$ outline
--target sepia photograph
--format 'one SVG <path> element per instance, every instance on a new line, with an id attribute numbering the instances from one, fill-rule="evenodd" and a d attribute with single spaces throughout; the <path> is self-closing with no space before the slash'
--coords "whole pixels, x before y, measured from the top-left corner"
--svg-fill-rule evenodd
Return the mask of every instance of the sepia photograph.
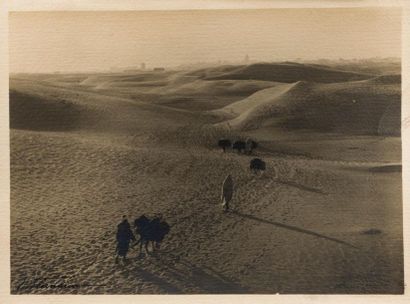
<path id="1" fill-rule="evenodd" d="M 402 10 L 397 7 L 353 7 L 349 8 L 299 8 L 103 11 L 16 11 L 8 13 L 10 184 L 10 294 L 15 295 L 154 295 L 249 294 L 404 295 L 402 142 Z"/>

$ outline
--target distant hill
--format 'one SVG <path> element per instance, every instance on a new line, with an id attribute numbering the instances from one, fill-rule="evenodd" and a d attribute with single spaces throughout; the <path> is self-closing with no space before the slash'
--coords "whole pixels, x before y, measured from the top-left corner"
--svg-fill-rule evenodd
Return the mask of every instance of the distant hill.
<path id="1" fill-rule="evenodd" d="M 305 63 L 311 64 L 315 63 L 317 64 L 326 65 L 335 69 L 342 70 L 350 71 L 360 73 L 381 75 L 386 74 L 401 74 L 401 58 L 371 58 L 369 59 L 364 59 L 342 60 L 318 60 Z"/>
<path id="2" fill-rule="evenodd" d="M 245 65 L 223 65 L 221 66 L 205 68 L 200 69 L 191 71 L 186 74 L 188 76 L 195 76 L 203 79 L 204 78 L 210 78 L 215 77 L 228 73 L 232 72 L 240 68 L 245 67 Z"/>
<path id="3" fill-rule="evenodd" d="M 225 80 L 229 79 L 234 80 L 259 80 L 292 83 L 299 81 L 306 81 L 324 83 L 331 83 L 370 79 L 376 75 L 358 73 L 338 70 L 315 65 L 311 65 L 296 63 L 291 63 L 261 63 L 244 66 L 239 66 L 235 67 L 229 66 L 218 69 L 213 68 L 206 70 L 202 70 L 191 73 L 191 75 L 197 75 L 207 80 Z"/>

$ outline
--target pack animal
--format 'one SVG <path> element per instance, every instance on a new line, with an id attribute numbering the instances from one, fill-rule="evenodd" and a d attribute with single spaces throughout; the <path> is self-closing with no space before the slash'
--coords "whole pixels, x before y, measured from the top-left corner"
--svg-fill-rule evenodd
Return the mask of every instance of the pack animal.
<path id="1" fill-rule="evenodd" d="M 140 237 L 136 244 L 140 244 L 140 255 L 142 252 L 143 245 L 147 254 L 149 254 L 148 246 L 151 242 L 153 252 L 155 248 L 159 249 L 161 243 L 165 237 L 170 231 L 170 227 L 167 222 L 163 221 L 161 217 L 155 217 L 151 220 L 144 215 L 134 220 L 134 228 L 136 232 Z"/>
<path id="2" fill-rule="evenodd" d="M 230 140 L 228 139 L 222 139 L 218 141 L 218 147 L 222 148 L 224 153 L 225 151 L 226 153 L 226 149 L 231 148 L 232 144 Z"/>
<path id="3" fill-rule="evenodd" d="M 237 150 L 238 153 L 242 153 L 240 152 L 245 151 L 246 147 L 246 143 L 243 141 L 235 141 L 232 147 L 234 149 L 232 150 Z"/>
<path id="4" fill-rule="evenodd" d="M 253 140 L 248 138 L 246 141 L 245 146 L 245 153 L 249 155 L 252 154 L 253 150 L 257 148 L 258 146 L 257 142 L 253 141 Z"/>
<path id="5" fill-rule="evenodd" d="M 266 169 L 266 163 L 262 160 L 258 158 L 255 158 L 250 161 L 250 170 L 254 172 L 256 174 L 261 171 L 265 171 Z"/>

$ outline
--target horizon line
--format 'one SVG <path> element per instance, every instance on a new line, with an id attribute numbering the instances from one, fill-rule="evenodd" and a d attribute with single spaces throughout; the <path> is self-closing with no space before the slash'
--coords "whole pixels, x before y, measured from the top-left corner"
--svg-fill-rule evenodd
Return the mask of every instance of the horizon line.
<path id="1" fill-rule="evenodd" d="M 221 60 L 221 62 L 213 61 L 194 62 L 168 66 L 164 65 L 156 65 L 143 69 L 137 67 L 136 64 L 129 66 L 112 66 L 107 68 L 84 70 L 61 70 L 28 72 L 26 71 L 9 71 L 9 74 L 56 74 L 60 73 L 64 74 L 75 73 L 81 74 L 84 73 L 123 73 L 129 71 L 147 72 L 154 71 L 155 68 L 161 68 L 173 70 L 186 66 L 205 65 L 249 65 L 261 63 L 271 64 L 272 63 L 294 63 L 307 64 L 319 61 L 327 61 L 331 62 L 348 61 L 385 60 L 393 60 L 402 61 L 402 56 L 393 56 L 379 57 L 374 57 L 346 58 L 341 57 L 339 58 L 328 58 L 306 59 L 301 58 L 293 59 L 274 60 L 270 61 L 260 60 L 251 60 L 247 63 L 243 61 L 237 61 Z"/>

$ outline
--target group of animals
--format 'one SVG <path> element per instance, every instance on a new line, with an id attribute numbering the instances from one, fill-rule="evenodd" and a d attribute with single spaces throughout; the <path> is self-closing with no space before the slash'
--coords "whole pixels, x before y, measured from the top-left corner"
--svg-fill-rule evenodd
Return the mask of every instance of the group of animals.
<path id="1" fill-rule="evenodd" d="M 245 152 L 244 153 L 249 155 L 252 154 L 253 149 L 257 148 L 258 144 L 254 141 L 253 140 L 248 138 L 246 141 L 239 140 L 232 142 L 231 140 L 227 139 L 220 139 L 218 142 L 218 146 L 223 149 L 223 152 L 226 152 L 228 148 L 229 149 L 236 150 L 238 154 L 239 153 Z"/>
<path id="2" fill-rule="evenodd" d="M 218 142 L 218 147 L 222 148 L 224 153 L 229 149 L 236 150 L 238 154 L 243 153 L 249 155 L 251 155 L 254 149 L 258 148 L 258 143 L 249 138 L 245 141 L 239 140 L 233 142 L 228 139 L 220 139 Z M 260 171 L 266 171 L 266 163 L 262 159 L 258 158 L 253 158 L 250 162 L 250 170 L 254 172 L 255 174 Z"/>

